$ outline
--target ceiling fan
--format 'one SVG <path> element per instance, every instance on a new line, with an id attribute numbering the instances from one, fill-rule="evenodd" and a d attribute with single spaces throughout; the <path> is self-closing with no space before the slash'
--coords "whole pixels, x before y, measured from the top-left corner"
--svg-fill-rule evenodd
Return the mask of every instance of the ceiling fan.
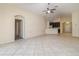
<path id="1" fill-rule="evenodd" d="M 50 4 L 49 2 L 48 5 L 47 9 L 42 12 L 45 12 L 46 14 L 53 13 L 55 12 L 57 7 L 59 6 L 55 5 L 57 6 L 53 6 L 55 7 L 51 9 L 49 8 Z"/>

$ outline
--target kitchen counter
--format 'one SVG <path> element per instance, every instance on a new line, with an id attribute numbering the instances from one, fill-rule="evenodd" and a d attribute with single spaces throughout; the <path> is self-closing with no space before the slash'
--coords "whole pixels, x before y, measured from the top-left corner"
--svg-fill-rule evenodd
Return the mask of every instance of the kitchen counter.
<path id="1" fill-rule="evenodd" d="M 50 29 L 46 29 L 46 34 L 58 34 L 58 29 L 60 28 L 48 28 Z"/>

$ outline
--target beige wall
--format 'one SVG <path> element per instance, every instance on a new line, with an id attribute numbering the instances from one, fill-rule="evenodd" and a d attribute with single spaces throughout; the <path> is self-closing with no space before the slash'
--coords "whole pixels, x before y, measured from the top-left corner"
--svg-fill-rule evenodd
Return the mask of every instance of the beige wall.
<path id="1" fill-rule="evenodd" d="M 4 43 L 13 42 L 15 39 L 14 35 L 15 37 L 15 31 L 14 33 L 15 27 L 14 28 L 15 24 L 15 17 L 14 16 L 18 15 L 22 15 L 24 18 L 24 35 L 25 39 L 37 36 L 45 34 L 45 30 L 46 26 L 45 27 L 46 23 L 45 20 L 42 16 L 32 13 L 33 12 L 23 10 L 14 6 L 0 6 L 0 44 Z"/>
<path id="2" fill-rule="evenodd" d="M 61 31 L 59 32 L 63 33 L 63 23 L 66 22 L 72 22 L 72 17 L 70 16 L 61 16 L 60 19 L 60 29 Z"/>
<path id="3" fill-rule="evenodd" d="M 72 36 L 77 37 L 79 37 L 79 12 L 75 11 L 77 12 L 73 12 L 72 15 Z"/>

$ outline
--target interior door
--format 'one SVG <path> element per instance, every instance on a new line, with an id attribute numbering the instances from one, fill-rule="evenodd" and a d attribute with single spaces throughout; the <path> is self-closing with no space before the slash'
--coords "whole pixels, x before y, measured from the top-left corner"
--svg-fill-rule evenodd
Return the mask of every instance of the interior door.
<path id="1" fill-rule="evenodd" d="M 21 20 L 15 20 L 15 39 L 21 39 Z"/>

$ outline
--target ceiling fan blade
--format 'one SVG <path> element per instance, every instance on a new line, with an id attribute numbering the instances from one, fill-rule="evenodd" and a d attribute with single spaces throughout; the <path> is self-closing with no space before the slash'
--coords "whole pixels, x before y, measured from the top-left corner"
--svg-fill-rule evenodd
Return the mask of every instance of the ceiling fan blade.
<path id="1" fill-rule="evenodd" d="M 50 5 L 50 3 L 47 4 Z"/>
<path id="2" fill-rule="evenodd" d="M 54 9 L 50 9 L 54 11 L 55 9 L 56 11 L 55 7 Z"/>
<path id="3" fill-rule="evenodd" d="M 54 11 L 51 11 L 51 13 L 54 13 Z"/>
<path id="4" fill-rule="evenodd" d="M 57 5 L 53 7 L 59 7 Z"/>
<path id="5" fill-rule="evenodd" d="M 57 6 L 54 6 L 54 10 L 55 9 L 59 6 L 55 5 Z"/>
<path id="6" fill-rule="evenodd" d="M 49 10 L 49 8 L 46 9 Z"/>

